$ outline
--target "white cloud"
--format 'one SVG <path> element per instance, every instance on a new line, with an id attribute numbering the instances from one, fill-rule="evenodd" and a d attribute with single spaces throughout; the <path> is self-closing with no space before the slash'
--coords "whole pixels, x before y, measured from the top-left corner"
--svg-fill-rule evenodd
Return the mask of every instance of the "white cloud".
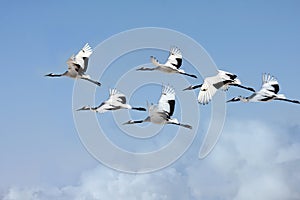
<path id="1" fill-rule="evenodd" d="M 283 177 L 280 176 L 280 172 L 265 172 L 267 173 L 248 179 L 246 179 L 242 181 L 239 189 L 237 194 L 234 199 L 237 200 L 241 199 L 246 200 L 251 200 L 255 199 L 262 200 L 273 200 L 292 199 L 292 196 L 291 192 L 283 178 Z"/>
<path id="2" fill-rule="evenodd" d="M 75 193 L 77 198 L 82 199 L 90 199 L 85 197 L 90 197 L 93 199 L 125 199 L 138 200 L 142 199 L 151 200 L 162 199 L 169 200 L 176 199 L 188 199 L 188 194 L 189 192 L 187 187 L 182 185 L 185 181 L 183 176 L 178 172 L 172 168 L 153 174 L 136 175 L 124 174 L 102 167 L 97 167 L 96 169 L 86 173 L 82 176 L 81 183 L 78 187 L 71 187 L 66 190 L 71 190 Z M 174 193 L 174 190 L 178 192 Z"/>
<path id="3" fill-rule="evenodd" d="M 27 188 L 11 187 L 8 192 L 3 198 L 3 200 L 28 200 L 55 199 L 63 199 L 63 192 L 56 188 L 47 188 L 33 187 Z"/>
<path id="4" fill-rule="evenodd" d="M 299 174 L 300 170 L 296 167 L 287 169 L 287 165 L 279 164 L 277 161 L 279 157 L 283 157 L 281 152 L 290 151 L 294 152 L 296 148 L 292 148 L 285 142 L 291 142 L 287 133 L 277 127 L 270 127 L 260 122 L 254 121 L 249 121 L 245 122 L 239 121 L 239 123 L 229 123 L 220 140 L 213 152 L 204 162 L 196 162 L 187 169 L 189 176 L 188 180 L 191 188 L 196 199 L 232 199 L 241 200 L 254 199 L 258 200 L 273 199 L 294 199 L 300 196 L 300 192 L 293 186 L 296 182 L 299 186 L 300 181 L 300 177 L 292 174 Z M 288 156 L 290 161 L 293 161 L 299 157 L 295 153 Z M 293 144 L 297 146 L 300 144 Z"/>
<path id="5" fill-rule="evenodd" d="M 300 160 L 300 143 L 290 144 L 287 148 L 280 149 L 277 159 L 278 164 L 279 163 L 283 163 L 298 160 Z"/>
<path id="6" fill-rule="evenodd" d="M 56 199 L 101 200 L 114 199 L 127 200 L 174 200 L 189 199 L 189 189 L 185 184 L 184 176 L 182 176 L 179 172 L 172 168 L 167 169 L 162 172 L 154 173 L 156 174 L 133 175 L 120 173 L 100 166 L 95 169 L 83 174 L 79 186 L 68 186 L 61 189 L 37 188 L 22 189 L 20 188 L 11 188 L 3 200 L 41 200 Z"/>
<path id="7" fill-rule="evenodd" d="M 32 200 L 65 199 L 98 199 L 105 200 L 109 199 L 136 200 L 156 200 L 199 199 L 212 200 L 217 199 L 225 200 L 230 199 L 241 200 L 254 199 L 258 200 L 279 199 L 299 199 L 300 193 L 297 186 L 300 184 L 299 151 L 299 139 L 295 140 L 285 131 L 288 129 L 281 129 L 275 126 L 269 126 L 257 121 L 234 121 L 228 122 L 219 142 L 213 152 L 205 160 L 199 160 L 194 156 L 198 153 L 192 152 L 193 156 L 189 155 L 187 159 L 181 159 L 178 164 L 155 173 L 140 175 L 133 175 L 120 173 L 101 166 L 82 174 L 78 184 L 61 188 L 20 188 L 12 187 L 5 195 L 4 200 L 19 200 L 34 199 Z"/>

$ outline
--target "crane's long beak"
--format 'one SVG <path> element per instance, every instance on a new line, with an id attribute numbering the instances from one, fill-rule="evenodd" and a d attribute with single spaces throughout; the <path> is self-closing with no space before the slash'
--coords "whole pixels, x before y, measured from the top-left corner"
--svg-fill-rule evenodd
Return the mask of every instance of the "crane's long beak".
<path id="1" fill-rule="evenodd" d="M 122 125 L 133 124 L 133 121 L 131 120 L 128 121 L 123 123 Z"/>
<path id="2" fill-rule="evenodd" d="M 236 97 L 235 97 L 227 101 L 226 102 L 226 103 L 231 102 L 236 102 L 240 101 L 240 99 Z"/>
<path id="3" fill-rule="evenodd" d="M 48 73 L 50 74 L 43 75 L 46 76 L 53 76 L 53 73 Z"/>
<path id="4" fill-rule="evenodd" d="M 195 86 L 191 85 L 188 87 L 184 89 L 183 90 L 183 91 L 188 90 L 194 90 L 194 89 L 202 87 L 202 84 L 198 85 L 193 85 Z"/>
<path id="5" fill-rule="evenodd" d="M 76 110 L 76 111 L 87 110 L 91 110 L 91 108 L 87 106 L 83 106 L 83 107 Z"/>
<path id="6" fill-rule="evenodd" d="M 193 88 L 191 84 L 190 86 L 182 90 L 184 91 L 189 90 L 193 90 Z"/>

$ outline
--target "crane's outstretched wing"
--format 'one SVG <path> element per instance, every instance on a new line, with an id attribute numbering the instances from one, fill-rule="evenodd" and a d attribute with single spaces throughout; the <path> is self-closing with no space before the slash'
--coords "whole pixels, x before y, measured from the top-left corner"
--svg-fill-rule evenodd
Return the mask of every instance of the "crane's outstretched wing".
<path id="1" fill-rule="evenodd" d="M 79 51 L 75 57 L 75 61 L 81 68 L 83 72 L 86 72 L 88 64 L 89 57 L 90 57 L 93 52 L 91 47 L 90 47 L 88 43 L 86 43 L 84 47 Z"/>
<path id="2" fill-rule="evenodd" d="M 166 61 L 165 65 L 170 67 L 173 68 L 179 69 L 181 67 L 182 63 L 182 54 L 179 48 L 177 47 L 171 47 L 169 56 L 167 62 Z"/>
<path id="3" fill-rule="evenodd" d="M 276 78 L 275 77 L 270 75 L 271 74 L 263 74 L 262 79 L 262 86 L 260 92 L 265 93 L 270 93 L 268 94 L 272 93 L 277 94 L 279 91 L 279 84 Z"/>
<path id="4" fill-rule="evenodd" d="M 237 77 L 237 75 L 231 73 L 223 70 L 218 70 L 218 75 L 219 75 L 221 79 L 226 80 L 230 80 L 228 79 L 232 80 L 235 80 Z"/>
<path id="5" fill-rule="evenodd" d="M 162 91 L 161 97 L 160 98 L 158 104 L 159 109 L 167 113 L 169 117 L 173 115 L 175 106 L 175 92 L 173 88 L 169 86 L 163 86 Z"/>
<path id="6" fill-rule="evenodd" d="M 207 77 L 204 81 L 204 82 L 200 88 L 200 91 L 198 97 L 198 101 L 199 103 L 204 105 L 209 103 L 217 91 L 217 90 L 223 86 L 223 82 L 216 77 L 218 76 L 213 76 L 215 77 Z"/>
<path id="7" fill-rule="evenodd" d="M 230 82 L 237 84 L 241 84 L 241 82 L 238 78 L 237 80 L 237 75 L 231 73 L 226 71 L 220 70 L 218 70 L 218 74 L 217 76 L 221 79 L 219 80 L 224 82 L 223 83 L 232 83 Z M 223 85 L 220 89 L 224 91 L 227 91 L 229 89 L 230 85 L 231 84 L 223 84 Z M 222 83 L 221 81 L 220 84 L 222 84 Z"/>
<path id="8" fill-rule="evenodd" d="M 90 109 L 97 111 L 95 112 L 103 113 L 109 111 L 116 110 L 120 109 L 121 104 L 125 104 L 126 103 L 126 99 L 125 95 L 124 95 L 118 91 L 114 88 L 115 89 L 110 89 L 110 94 L 109 99 L 101 103 L 99 106 Z"/>
<path id="9" fill-rule="evenodd" d="M 126 96 L 118 91 L 116 88 L 112 88 L 114 89 L 110 89 L 110 95 L 108 100 L 106 101 L 113 105 L 118 105 L 119 103 L 124 104 L 126 104 Z"/>

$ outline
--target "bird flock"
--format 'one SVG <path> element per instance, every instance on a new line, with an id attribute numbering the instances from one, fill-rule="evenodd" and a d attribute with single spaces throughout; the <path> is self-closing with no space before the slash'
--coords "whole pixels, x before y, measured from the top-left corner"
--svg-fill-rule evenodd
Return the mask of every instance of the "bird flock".
<path id="1" fill-rule="evenodd" d="M 266 102 L 274 100 L 279 100 L 293 103 L 300 104 L 300 101 L 288 99 L 282 94 L 278 94 L 279 90 L 279 84 L 276 78 L 269 74 L 263 74 L 262 79 L 262 85 L 260 89 L 256 90 L 250 87 L 244 86 L 242 84 L 235 74 L 218 69 L 218 73 L 214 76 L 204 78 L 203 84 L 186 87 L 183 91 L 200 88 L 198 99 L 199 104 L 208 104 L 218 90 L 227 91 L 231 85 L 253 92 L 251 96 L 245 97 L 239 96 L 226 101 L 229 102 Z M 175 107 L 175 92 L 174 88 L 168 85 L 162 85 L 162 89 L 160 98 L 158 104 L 152 105 L 147 104 L 147 109 L 142 107 L 135 107 L 127 103 L 126 96 L 115 88 L 109 90 L 109 98 L 98 106 L 94 107 L 87 106 L 77 109 L 77 111 L 87 111 L 85 110 L 101 113 L 123 109 L 128 109 L 140 111 L 148 111 L 148 115 L 145 119 L 139 120 L 130 120 L 122 124 L 134 124 L 148 122 L 165 125 L 166 124 L 171 124 L 180 126 L 185 128 L 192 129 L 192 125 L 180 123 L 176 118 L 172 118 Z M 88 43 L 75 55 L 73 55 L 67 60 L 68 70 L 61 74 L 50 73 L 44 76 L 51 77 L 58 77 L 65 76 L 76 79 L 81 79 L 86 80 L 98 86 L 102 86 L 100 82 L 93 80 L 90 76 L 86 74 L 89 59 L 93 52 Z M 176 73 L 194 78 L 198 78 L 196 75 L 187 73 L 180 68 L 182 64 L 182 54 L 179 48 L 175 46 L 170 48 L 168 60 L 163 64 L 158 61 L 155 57 L 151 56 L 150 59 L 152 63 L 155 67 L 152 68 L 142 67 L 135 70 L 139 71 L 153 71 L 155 70 L 166 73 Z"/>

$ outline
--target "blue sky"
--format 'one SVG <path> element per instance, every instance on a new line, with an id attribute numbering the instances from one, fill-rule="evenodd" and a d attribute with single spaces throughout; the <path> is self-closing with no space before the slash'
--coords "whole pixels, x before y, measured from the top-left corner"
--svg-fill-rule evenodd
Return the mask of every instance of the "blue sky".
<path id="1" fill-rule="evenodd" d="M 128 197 L 150 197 L 147 199 L 173 199 L 171 190 L 178 199 L 251 199 L 251 191 L 256 190 L 254 182 L 258 181 L 269 188 L 261 192 L 261 199 L 273 199 L 267 191 L 285 187 L 276 195 L 282 199 L 298 199 L 300 194 L 292 186 L 300 183 L 299 168 L 300 158 L 296 156 L 300 149 L 300 107 L 283 102 L 272 102 L 265 104 L 231 104 L 227 106 L 227 119 L 221 138 L 214 152 L 206 160 L 197 160 L 198 145 L 194 145 L 177 163 L 157 173 L 140 176 L 124 174 L 105 168 L 86 151 L 77 134 L 73 120 L 72 107 L 72 97 L 74 81 L 69 79 L 48 79 L 42 76 L 49 72 L 63 72 L 66 67 L 65 61 L 87 42 L 93 47 L 113 35 L 129 29 L 143 27 L 162 27 L 176 30 L 191 37 L 204 47 L 219 68 L 236 73 L 244 84 L 259 88 L 261 84 L 261 74 L 266 71 L 277 77 L 281 86 L 281 92 L 293 99 L 300 99 L 300 94 L 296 82 L 299 77 L 300 14 L 298 1 L 253 1 L 249 2 L 231 1 L 192 1 L 188 2 L 163 0 L 164 1 L 93 1 L 77 2 L 71 1 L 42 3 L 37 1 L 3 1 L 0 10 L 2 70 L 1 98 L 0 183 L 0 198 L 19 199 L 18 195 L 28 195 L 29 200 L 37 189 L 41 193 L 36 199 L 45 199 L 53 197 L 62 199 L 87 198 L 94 194 L 93 198 L 118 199 L 124 190 Z M 130 189 L 123 185 L 139 180 L 142 185 L 149 182 L 149 190 L 146 195 L 136 183 L 136 193 L 129 193 Z M 103 83 L 103 87 L 99 89 L 97 103 L 107 99 L 109 85 Z M 115 195 L 102 185 L 115 183 L 117 179 L 122 181 L 119 186 L 114 185 Z M 248 93 L 232 87 L 227 97 Z M 160 90 L 158 86 L 151 91 L 151 100 L 155 103 Z M 192 85 L 203 81 L 201 77 L 196 80 L 187 79 Z M 195 144 L 199 144 L 203 136 L 201 131 L 197 137 Z M 208 108 L 203 108 L 202 119 L 208 113 Z M 154 187 L 160 183 L 165 190 Z M 252 175 L 264 180 L 248 178 Z M 104 177 L 100 180 L 93 180 L 99 176 Z M 178 184 L 174 184 L 173 179 L 178 180 Z M 133 116 L 143 117 L 142 113 Z M 162 52 L 157 57 L 166 55 Z M 186 72 L 190 69 L 187 65 Z M 143 102 L 138 99 L 137 103 Z"/>

